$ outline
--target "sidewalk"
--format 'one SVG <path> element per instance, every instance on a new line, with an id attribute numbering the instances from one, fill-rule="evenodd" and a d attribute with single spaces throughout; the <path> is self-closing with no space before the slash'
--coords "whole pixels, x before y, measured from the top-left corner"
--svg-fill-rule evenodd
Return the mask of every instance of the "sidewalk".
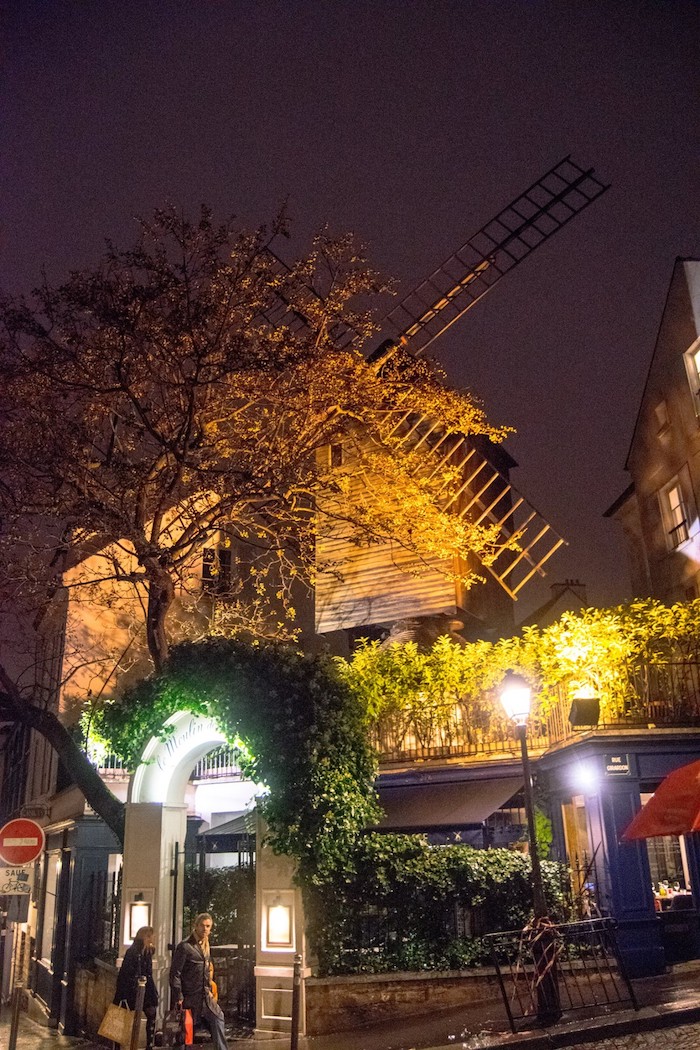
<path id="1" fill-rule="evenodd" d="M 323 1037 L 299 1038 L 299 1050 L 447 1050 L 452 1047 L 461 1050 L 550 1050 L 560 1047 L 578 1046 L 583 1050 L 593 1047 L 603 1050 L 624 1050 L 628 1047 L 649 1047 L 653 1050 L 696 1050 L 700 1045 L 700 960 L 674 966 L 666 975 L 634 981 L 634 988 L 641 1009 L 608 1011 L 602 1007 L 592 1016 L 565 1021 L 544 1031 L 531 1030 L 514 1035 L 510 1033 L 504 1008 L 500 1001 L 412 1018 L 401 1024 L 391 1023 Z M 16 1050 L 97 1050 L 97 1044 L 63 1036 L 23 1017 Z M 288 1050 L 289 1036 L 264 1038 L 241 1033 L 228 1041 L 232 1050 Z M 0 1050 L 8 1050 L 9 1012 L 4 1010 L 0 1029 Z M 211 1044 L 202 1044 L 204 1050 Z"/>

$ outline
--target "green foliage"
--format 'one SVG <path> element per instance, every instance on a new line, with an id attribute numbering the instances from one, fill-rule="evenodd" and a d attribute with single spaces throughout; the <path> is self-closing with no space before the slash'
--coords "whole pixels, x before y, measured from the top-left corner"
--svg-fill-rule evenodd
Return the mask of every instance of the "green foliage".
<path id="1" fill-rule="evenodd" d="M 255 933 L 255 868 L 251 865 L 201 869 L 188 864 L 185 868 L 184 899 L 193 903 L 185 908 L 184 929 L 189 929 L 196 914 L 205 911 L 211 913 L 215 918 L 217 944 L 235 944 L 254 943 Z"/>
<path id="2" fill-rule="evenodd" d="M 553 838 L 552 822 L 543 810 L 536 806 L 534 815 L 535 821 L 535 835 L 538 851 L 538 855 L 542 858 L 547 858 L 550 854 Z"/>
<path id="3" fill-rule="evenodd" d="M 175 647 L 162 674 L 142 682 L 119 702 L 109 706 L 96 716 L 96 730 L 109 740 L 111 748 L 134 769 L 149 738 L 164 735 L 164 723 L 176 710 L 187 710 L 213 718 L 237 750 L 244 773 L 267 789 L 257 803 L 269 829 L 270 842 L 277 851 L 296 857 L 301 884 L 323 881 L 326 871 L 341 866 L 362 829 L 376 820 L 378 812 L 374 789 L 376 759 L 367 742 L 362 707 L 339 673 L 337 663 L 323 656 L 308 656 L 278 643 L 260 644 L 218 637 Z"/>
<path id="4" fill-rule="evenodd" d="M 557 622 L 547 628 L 525 627 L 520 635 L 492 642 L 480 641 L 461 647 L 444 637 L 426 653 L 412 643 L 383 647 L 377 642 L 364 644 L 341 669 L 351 689 L 359 695 L 370 723 L 377 725 L 381 734 L 400 740 L 407 731 L 421 744 L 435 738 L 436 729 L 449 736 L 450 725 L 458 725 L 462 735 L 503 729 L 505 720 L 496 692 L 508 668 L 523 674 L 533 686 L 533 717 L 546 713 L 559 702 L 562 688 L 572 697 L 579 690 L 599 696 L 604 719 L 640 708 L 639 690 L 646 665 L 700 659 L 700 600 L 667 606 L 648 598 L 610 609 L 594 609 L 564 613 Z"/>
<path id="5" fill-rule="evenodd" d="M 483 931 L 518 928 L 530 917 L 531 871 L 529 859 L 516 851 L 429 846 L 421 836 L 361 834 L 379 819 L 374 787 L 377 759 L 367 740 L 371 731 L 392 724 L 426 741 L 451 718 L 474 734 L 505 725 L 495 692 L 507 668 L 517 669 L 531 680 L 542 713 L 564 687 L 594 686 L 608 714 L 627 709 L 634 701 L 633 682 L 644 664 L 699 657 L 700 601 L 668 608 L 649 600 L 614 609 L 568 613 L 547 629 L 526 628 L 520 637 L 459 647 L 442 637 L 428 653 L 413 645 L 364 645 L 350 661 L 304 655 L 290 647 L 217 637 L 175 648 L 162 674 L 138 685 L 125 699 L 97 714 L 94 729 L 133 767 L 151 735 L 163 735 L 164 722 L 182 708 L 214 718 L 238 751 L 244 772 L 267 789 L 259 802 L 274 848 L 295 858 L 305 900 L 309 938 L 324 972 L 466 965 L 485 958 L 476 926 L 466 938 L 454 925 L 455 906 L 466 909 Z M 542 866 L 551 913 L 563 917 L 561 868 L 544 859 Z M 548 857 L 552 840 L 550 823 L 542 810 L 535 815 L 539 856 Z M 365 939 L 368 922 L 392 936 Z"/>
<path id="6" fill-rule="evenodd" d="M 424 837 L 373 833 L 363 836 L 344 868 L 335 870 L 332 880 L 318 890 L 315 901 L 319 909 L 308 917 L 310 935 L 319 955 L 319 971 L 327 974 L 343 972 L 371 972 L 408 969 L 452 969 L 488 961 L 481 933 L 520 928 L 530 919 L 532 907 L 531 866 L 525 854 L 505 849 L 478 849 L 467 846 L 430 846 Z M 543 876 L 551 915 L 565 917 L 561 866 L 544 861 Z M 471 929 L 459 930 L 455 920 L 459 909 Z M 330 899 L 336 902 L 333 911 L 327 906 Z"/>

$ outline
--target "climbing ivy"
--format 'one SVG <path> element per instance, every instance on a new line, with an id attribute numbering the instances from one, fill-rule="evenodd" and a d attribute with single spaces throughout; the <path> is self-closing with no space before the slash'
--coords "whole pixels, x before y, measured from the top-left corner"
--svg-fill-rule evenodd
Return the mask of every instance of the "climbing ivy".
<path id="1" fill-rule="evenodd" d="M 344 870 L 337 870 L 324 893 L 335 900 L 335 908 L 321 912 L 321 923 L 312 914 L 308 931 L 317 951 L 320 973 L 375 972 L 407 969 L 453 969 L 487 962 L 490 954 L 483 940 L 483 933 L 522 928 L 532 915 L 532 873 L 529 858 L 519 851 L 504 849 L 480 849 L 464 845 L 430 846 L 424 836 L 374 833 L 361 837 Z M 563 888 L 568 880 L 563 866 L 544 860 L 541 868 L 550 915 L 558 919 L 569 918 Z M 461 928 L 456 921 L 458 911 L 462 916 Z"/>
<path id="2" fill-rule="evenodd" d="M 668 607 L 650 599 L 611 609 L 567 613 L 545 630 L 529 626 L 512 638 L 461 646 L 441 638 L 428 653 L 414 645 L 364 645 L 349 661 L 305 654 L 287 646 L 216 637 L 175 647 L 161 675 L 145 681 L 94 717 L 93 729 L 133 769 L 150 737 L 164 734 L 167 717 L 183 709 L 213 718 L 238 751 L 244 773 L 266 788 L 258 804 L 267 824 L 272 848 L 294 858 L 304 895 L 310 940 L 326 973 L 351 968 L 448 965 L 478 960 L 481 950 L 473 939 L 428 934 L 455 903 L 481 910 L 491 930 L 524 923 L 530 906 L 528 860 L 517 852 L 430 847 L 420 837 L 362 834 L 380 818 L 375 791 L 376 755 L 368 743 L 371 733 L 388 717 L 411 722 L 413 732 L 427 736 L 457 706 L 464 724 L 479 731 L 500 717 L 496 689 L 508 667 L 518 670 L 532 682 L 542 712 L 557 700 L 559 688 L 593 687 L 607 715 L 626 710 L 636 702 L 635 677 L 645 665 L 700 658 L 700 600 Z M 358 925 L 367 906 L 382 916 L 403 916 L 403 930 L 394 939 L 395 953 L 371 952 L 352 961 L 348 953 L 360 944 Z M 540 819 L 538 841 L 552 834 Z M 553 900 L 555 875 L 545 866 Z"/>
<path id="3" fill-rule="evenodd" d="M 374 786 L 376 759 L 368 743 L 361 703 L 340 674 L 337 662 L 325 656 L 308 656 L 290 647 L 217 637 L 175 647 L 162 673 L 140 683 L 116 703 L 108 705 L 95 719 L 95 728 L 129 767 L 134 769 L 149 738 L 168 735 L 163 723 L 178 709 L 212 717 L 237 751 L 244 774 L 266 789 L 257 804 L 269 828 L 269 841 L 275 850 L 296 858 L 301 885 L 323 884 L 327 872 L 343 864 L 362 829 L 376 821 L 379 815 Z"/>

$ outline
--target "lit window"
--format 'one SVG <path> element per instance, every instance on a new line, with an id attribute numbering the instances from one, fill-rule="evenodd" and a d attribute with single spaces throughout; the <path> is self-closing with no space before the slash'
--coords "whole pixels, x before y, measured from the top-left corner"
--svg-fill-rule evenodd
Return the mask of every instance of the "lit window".
<path id="1" fill-rule="evenodd" d="M 670 549 L 675 549 L 688 539 L 689 534 L 686 511 L 681 486 L 676 482 L 666 490 L 668 520 L 670 527 L 668 531 Z"/>
<path id="2" fill-rule="evenodd" d="M 700 340 L 697 340 L 684 355 L 687 375 L 696 415 L 700 416 Z"/>

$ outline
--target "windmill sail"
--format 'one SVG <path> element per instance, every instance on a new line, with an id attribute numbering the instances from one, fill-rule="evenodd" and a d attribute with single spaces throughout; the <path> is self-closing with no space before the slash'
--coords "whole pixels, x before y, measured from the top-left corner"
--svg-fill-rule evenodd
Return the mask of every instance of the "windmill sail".
<path id="1" fill-rule="evenodd" d="M 593 169 L 584 170 L 567 156 L 551 169 L 495 216 L 388 314 L 385 323 L 393 332 L 394 340 L 404 345 L 413 356 L 418 356 L 480 300 L 497 282 L 610 187 L 595 177 Z"/>
<path id="2" fill-rule="evenodd" d="M 398 344 L 415 357 L 420 356 L 490 290 L 503 277 L 609 188 L 595 176 L 593 169 L 583 169 L 569 157 L 563 159 L 506 206 L 388 314 L 385 324 L 394 334 L 377 357 L 378 368 Z M 460 492 L 466 496 L 457 512 L 477 522 L 499 525 L 500 535 L 495 559 L 482 566 L 515 601 L 519 592 L 535 574 L 544 575 L 544 565 L 565 542 L 492 461 L 488 451 L 482 452 L 465 436 L 448 453 L 461 458 L 465 479 Z M 414 422 L 413 430 L 431 426 L 427 418 Z"/>
<path id="3" fill-rule="evenodd" d="M 382 327 L 389 338 L 370 356 L 379 371 L 398 346 L 414 356 L 420 356 L 487 293 L 505 275 L 604 193 L 610 187 L 567 155 L 489 221 L 388 314 Z M 397 433 L 412 446 L 430 440 L 437 470 L 447 462 L 460 464 L 464 479 L 451 509 L 478 524 L 497 525 L 500 537 L 481 566 L 513 601 L 534 575 L 544 576 L 544 566 L 565 541 L 510 481 L 507 469 L 498 469 L 499 452 L 486 441 L 438 434 L 434 420 L 425 417 L 397 420 Z M 324 539 L 320 558 L 345 565 L 342 581 L 321 575 L 317 589 L 317 631 L 394 619 L 410 602 L 404 592 L 406 574 L 393 576 L 394 597 L 387 597 L 387 562 L 376 549 L 369 553 L 351 549 L 341 536 Z M 268 321 L 295 331 L 304 324 L 303 307 L 295 309 L 281 296 Z M 431 601 L 445 604 L 436 582 L 428 573 L 421 587 L 413 578 L 411 599 L 427 612 Z M 332 335 L 339 346 L 353 345 L 357 335 L 341 323 Z M 376 591 L 381 579 L 385 589 L 384 601 Z M 392 552 L 389 561 L 396 567 L 397 557 Z M 274 255 L 274 266 L 286 266 Z M 317 296 L 311 288 L 303 294 Z"/>

